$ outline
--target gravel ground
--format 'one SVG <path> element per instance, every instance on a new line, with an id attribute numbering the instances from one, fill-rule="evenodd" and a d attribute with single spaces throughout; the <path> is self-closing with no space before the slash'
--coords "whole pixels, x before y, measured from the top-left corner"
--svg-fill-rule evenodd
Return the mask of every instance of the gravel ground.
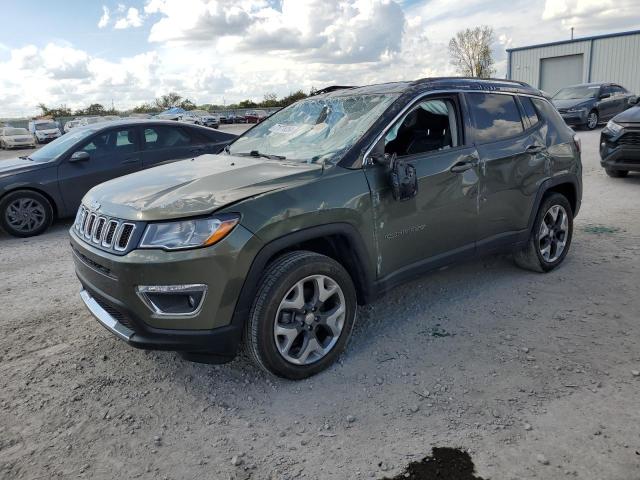
<path id="1" fill-rule="evenodd" d="M 262 374 L 242 357 L 222 367 L 188 363 L 175 354 L 134 350 L 101 328 L 81 305 L 67 242 L 68 222 L 58 223 L 44 236 L 23 240 L 0 236 L 0 478 L 101 478 L 188 479 L 382 478 L 399 474 L 408 463 L 429 454 L 433 446 L 461 448 L 469 452 L 482 479 L 549 479 L 640 480 L 640 351 L 638 342 L 640 331 L 640 174 L 623 179 L 609 179 L 598 165 L 598 132 L 582 132 L 585 192 L 571 250 L 563 266 L 547 276 L 518 270 L 507 256 L 490 257 L 444 270 L 400 287 L 361 311 L 348 350 L 335 367 L 309 380 L 293 383 Z"/>

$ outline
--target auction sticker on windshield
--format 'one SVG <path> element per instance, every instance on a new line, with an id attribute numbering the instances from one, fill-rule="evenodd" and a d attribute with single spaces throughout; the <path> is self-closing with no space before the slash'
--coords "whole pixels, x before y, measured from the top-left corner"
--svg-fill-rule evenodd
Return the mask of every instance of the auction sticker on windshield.
<path id="1" fill-rule="evenodd" d="M 273 126 L 269 128 L 269 131 L 273 133 L 282 134 L 292 134 L 299 130 L 302 126 L 300 125 L 274 124 Z"/>

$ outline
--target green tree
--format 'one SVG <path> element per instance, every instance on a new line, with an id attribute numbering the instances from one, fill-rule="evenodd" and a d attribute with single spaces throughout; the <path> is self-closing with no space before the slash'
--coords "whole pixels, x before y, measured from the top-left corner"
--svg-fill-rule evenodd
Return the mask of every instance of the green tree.
<path id="1" fill-rule="evenodd" d="M 155 100 L 156 107 L 160 110 L 165 110 L 171 108 L 180 104 L 183 98 L 182 96 L 175 92 L 170 92 L 167 94 L 163 95 Z"/>
<path id="2" fill-rule="evenodd" d="M 482 78 L 490 78 L 495 72 L 494 66 L 494 61 L 491 50 L 491 46 L 494 40 L 494 33 L 492 28 L 488 26 L 480 26 L 473 29 L 467 29 L 459 31 L 449 42 L 449 51 L 451 58 L 451 62 L 455 67 L 458 73 L 464 76 Z"/>
<path id="3" fill-rule="evenodd" d="M 191 100 L 187 99 L 186 99 L 179 103 L 179 105 L 180 107 L 185 110 L 193 110 L 197 107 L 196 106 Z"/>
<path id="4" fill-rule="evenodd" d="M 54 118 L 70 116 L 72 115 L 71 109 L 67 108 L 64 104 L 56 108 L 51 108 L 47 107 L 44 103 L 40 103 L 38 106 L 42 113 L 42 116 L 46 116 Z"/>

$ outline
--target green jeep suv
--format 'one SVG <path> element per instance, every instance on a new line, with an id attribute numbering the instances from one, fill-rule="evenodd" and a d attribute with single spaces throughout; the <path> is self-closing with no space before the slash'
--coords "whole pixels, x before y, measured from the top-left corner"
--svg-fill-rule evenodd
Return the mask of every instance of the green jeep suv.
<path id="1" fill-rule="evenodd" d="M 356 318 L 357 305 L 370 302 L 389 289 L 424 272 L 489 252 L 512 251 L 518 266 L 544 273 L 560 265 L 570 248 L 574 217 L 579 210 L 582 192 L 580 146 L 573 133 L 541 92 L 521 83 L 499 80 L 437 78 L 360 87 L 328 88 L 275 113 L 236 139 L 222 153 L 169 164 L 99 184 L 86 194 L 69 234 L 83 301 L 101 324 L 134 347 L 179 351 L 192 360 L 215 363 L 231 360 L 242 346 L 262 369 L 293 380 L 308 377 L 328 367 L 346 346 Z"/>

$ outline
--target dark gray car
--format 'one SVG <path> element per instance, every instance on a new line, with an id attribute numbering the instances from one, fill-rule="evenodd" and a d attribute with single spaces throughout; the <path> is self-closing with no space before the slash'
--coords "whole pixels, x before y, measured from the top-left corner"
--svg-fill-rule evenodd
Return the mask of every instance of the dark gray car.
<path id="1" fill-rule="evenodd" d="M 75 129 L 28 156 L 0 161 L 0 227 L 12 235 L 22 237 L 37 235 L 45 231 L 54 219 L 74 216 L 82 198 L 90 188 L 108 180 L 161 164 L 209 153 L 218 153 L 237 136 L 207 128 L 166 121 L 142 120 L 122 120 Z"/>
<path id="2" fill-rule="evenodd" d="M 560 90 L 552 97 L 552 102 L 568 125 L 583 127 L 593 130 L 601 123 L 610 119 L 630 107 L 629 101 L 634 95 L 623 87 L 613 83 L 589 83 L 566 87 Z"/>

